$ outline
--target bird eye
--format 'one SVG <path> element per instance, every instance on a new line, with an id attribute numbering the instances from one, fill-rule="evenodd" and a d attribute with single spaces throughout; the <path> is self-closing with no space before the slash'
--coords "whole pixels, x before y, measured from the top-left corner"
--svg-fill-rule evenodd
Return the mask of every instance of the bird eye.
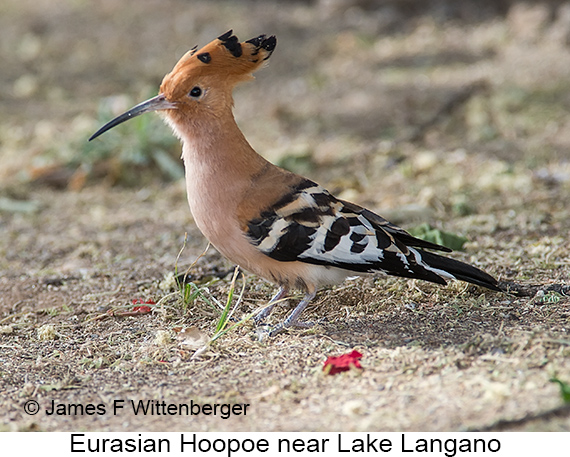
<path id="1" fill-rule="evenodd" d="M 195 98 L 197 98 L 201 96 L 202 94 L 202 90 L 200 87 L 196 86 L 194 87 L 193 87 L 189 93 L 189 96 Z"/>

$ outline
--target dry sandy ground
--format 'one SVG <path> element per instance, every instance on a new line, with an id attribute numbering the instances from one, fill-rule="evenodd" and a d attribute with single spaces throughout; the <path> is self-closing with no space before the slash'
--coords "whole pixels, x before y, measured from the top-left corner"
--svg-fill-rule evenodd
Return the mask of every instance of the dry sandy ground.
<path id="1" fill-rule="evenodd" d="M 552 376 L 570 382 L 568 287 L 570 280 L 570 120 L 567 114 L 570 103 L 570 6 L 500 2 L 405 2 L 323 1 L 317 2 L 51 1 L 4 1 L 0 7 L 0 82 L 7 90 L 0 93 L 0 418 L 3 430 L 144 430 L 319 431 L 570 430 L 570 418 Z M 193 327 L 211 337 L 220 314 L 207 303 L 227 299 L 233 267 L 211 248 L 189 271 L 189 279 L 201 289 L 199 298 L 184 304 L 170 276 L 192 264 L 206 246 L 188 211 L 182 181 L 163 179 L 176 176 L 178 147 L 155 117 L 87 145 L 86 138 L 109 116 L 153 94 L 164 73 L 194 44 L 204 44 L 232 27 L 242 40 L 264 33 L 277 35 L 278 46 L 267 68 L 236 92 L 236 117 L 253 146 L 270 159 L 309 176 L 347 199 L 363 204 L 409 229 L 423 222 L 469 238 L 464 250 L 453 255 L 485 269 L 500 279 L 525 285 L 518 296 L 495 293 L 457 283 L 444 287 L 412 281 L 378 277 L 360 278 L 321 292 L 304 317 L 319 322 L 313 329 L 291 331 L 260 343 L 251 320 L 223 335 L 198 357 L 183 329 Z M 130 400 L 177 404 L 249 404 L 245 415 L 134 415 Z M 238 320 L 268 300 L 275 288 L 248 274 L 237 279 L 237 291 L 245 284 L 244 296 L 234 315 Z M 323 360 L 354 349 L 361 351 L 363 369 L 334 376 L 323 375 Z M 138 300 L 155 302 L 151 313 L 128 315 Z M 289 309 L 285 306 L 269 320 L 277 324 Z M 35 400 L 41 409 L 36 415 L 25 414 Z M 123 400 L 125 408 L 113 414 L 113 402 Z M 53 404 L 62 405 L 59 414 L 48 414 Z"/>

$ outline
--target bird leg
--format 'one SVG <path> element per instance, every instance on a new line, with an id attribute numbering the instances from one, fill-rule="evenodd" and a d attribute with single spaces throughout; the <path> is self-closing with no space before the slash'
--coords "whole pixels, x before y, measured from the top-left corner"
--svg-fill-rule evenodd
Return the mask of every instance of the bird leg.
<path id="1" fill-rule="evenodd" d="M 307 306 L 312 300 L 316 295 L 316 291 L 306 294 L 296 307 L 286 319 L 283 323 L 278 325 L 270 332 L 270 336 L 273 336 L 282 331 L 290 327 L 297 326 L 297 327 L 310 328 L 315 324 L 308 322 L 302 322 L 298 320 L 301 314 Z"/>
<path id="2" fill-rule="evenodd" d="M 268 305 L 257 314 L 254 319 L 257 325 L 264 320 L 270 315 L 275 305 L 287 295 L 288 291 L 287 287 L 281 287 L 278 291 L 272 298 L 269 302 Z"/>

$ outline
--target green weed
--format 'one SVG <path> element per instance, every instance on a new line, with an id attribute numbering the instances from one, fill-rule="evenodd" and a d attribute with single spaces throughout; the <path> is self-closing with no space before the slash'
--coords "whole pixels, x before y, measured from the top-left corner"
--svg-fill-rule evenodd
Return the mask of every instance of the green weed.
<path id="1" fill-rule="evenodd" d="M 465 237 L 433 228 L 429 224 L 425 223 L 408 230 L 410 234 L 420 239 L 434 243 L 443 246 L 447 247 L 453 250 L 462 250 L 464 245 L 468 240 Z"/>
<path id="2" fill-rule="evenodd" d="M 542 297 L 541 298 L 541 302 L 547 304 L 555 304 L 557 303 L 561 300 L 562 296 L 561 294 L 555 291 L 549 291 Z"/>
<path id="3" fill-rule="evenodd" d="M 550 382 L 557 383 L 560 387 L 560 393 L 563 400 L 566 404 L 570 403 L 570 384 L 567 383 L 562 381 L 554 376 L 550 379 Z"/>

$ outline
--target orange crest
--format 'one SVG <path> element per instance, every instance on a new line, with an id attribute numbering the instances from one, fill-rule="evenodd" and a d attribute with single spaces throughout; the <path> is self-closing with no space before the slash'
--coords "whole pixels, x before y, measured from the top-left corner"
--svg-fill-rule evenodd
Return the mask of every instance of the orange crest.
<path id="1" fill-rule="evenodd" d="M 193 49 L 189 51 L 180 59 L 171 72 L 164 77 L 159 91 L 170 100 L 176 100 L 188 92 L 193 79 L 203 77 L 213 76 L 219 79 L 223 79 L 231 87 L 240 82 L 251 78 L 252 73 L 258 69 L 271 55 L 276 45 L 276 38 L 272 36 L 268 37 L 261 35 L 241 43 L 231 30 L 230 30 L 199 50 Z"/>

